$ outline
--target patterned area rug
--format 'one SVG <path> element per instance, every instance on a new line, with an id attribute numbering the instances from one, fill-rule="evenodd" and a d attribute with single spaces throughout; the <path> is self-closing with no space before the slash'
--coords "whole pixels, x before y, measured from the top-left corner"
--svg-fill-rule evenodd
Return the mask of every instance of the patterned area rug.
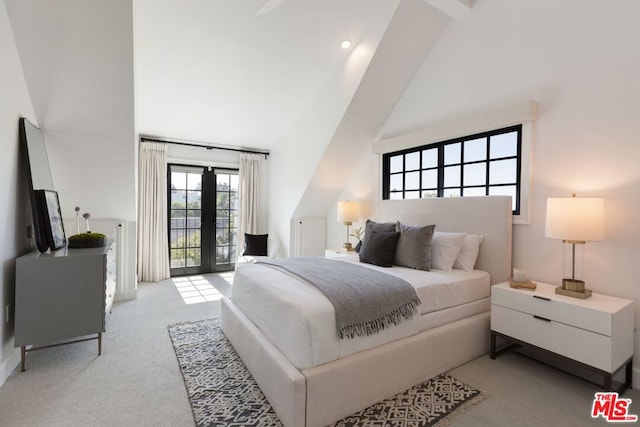
<path id="1" fill-rule="evenodd" d="M 208 319 L 201 321 L 180 323 L 168 326 L 169 332 L 183 376 L 197 426 L 281 426 L 280 421 L 239 357 L 220 329 L 220 319 Z M 337 422 L 334 426 L 355 427 L 384 426 L 413 427 L 441 425 L 451 420 L 450 415 L 462 406 L 477 403 L 480 399 L 480 392 L 452 377 L 444 374 L 417 385 L 406 391 Z"/>

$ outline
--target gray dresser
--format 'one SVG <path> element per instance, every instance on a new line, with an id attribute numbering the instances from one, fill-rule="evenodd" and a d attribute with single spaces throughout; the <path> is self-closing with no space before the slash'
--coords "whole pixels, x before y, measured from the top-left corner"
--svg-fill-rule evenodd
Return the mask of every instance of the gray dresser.
<path id="1" fill-rule="evenodd" d="M 15 347 L 21 347 L 21 370 L 25 371 L 25 360 L 27 352 L 67 344 L 90 340 L 98 340 L 98 354 L 101 354 L 101 340 L 106 324 L 106 316 L 110 312 L 115 294 L 116 284 L 115 244 L 110 239 L 105 247 L 86 249 L 75 249 L 63 248 L 56 251 L 41 253 L 36 251 L 19 257 L 16 262 L 15 315 Z"/>

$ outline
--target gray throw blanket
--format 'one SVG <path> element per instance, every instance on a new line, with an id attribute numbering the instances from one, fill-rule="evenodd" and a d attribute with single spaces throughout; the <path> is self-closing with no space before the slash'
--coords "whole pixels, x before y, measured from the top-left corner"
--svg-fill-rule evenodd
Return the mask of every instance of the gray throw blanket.
<path id="1" fill-rule="evenodd" d="M 318 257 L 300 257 L 288 259 L 261 260 L 257 263 L 278 267 L 304 280 L 322 292 L 334 306 L 335 311 L 337 331 L 340 338 L 352 338 L 356 336 L 367 336 L 378 332 L 391 325 L 395 325 L 413 317 L 420 302 L 415 290 L 410 284 L 399 278 L 364 267 L 345 262 Z"/>

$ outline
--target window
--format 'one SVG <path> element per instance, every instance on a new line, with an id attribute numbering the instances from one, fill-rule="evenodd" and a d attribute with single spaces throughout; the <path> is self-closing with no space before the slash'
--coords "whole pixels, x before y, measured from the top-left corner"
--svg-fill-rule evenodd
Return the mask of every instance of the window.
<path id="1" fill-rule="evenodd" d="M 407 199 L 441 197 L 454 197 L 496 195 L 512 195 L 513 213 L 518 216 L 520 209 L 520 181 L 522 142 L 522 124 L 505 128 L 385 154 L 383 156 L 383 199 Z"/>

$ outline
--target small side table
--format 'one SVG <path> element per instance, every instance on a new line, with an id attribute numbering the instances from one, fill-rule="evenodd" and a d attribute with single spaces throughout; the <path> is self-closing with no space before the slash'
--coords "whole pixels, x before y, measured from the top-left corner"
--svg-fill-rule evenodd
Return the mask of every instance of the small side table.
<path id="1" fill-rule="evenodd" d="M 590 298 L 581 299 L 555 294 L 555 285 L 538 283 L 535 291 L 511 288 L 509 282 L 492 286 L 491 305 L 491 358 L 495 359 L 498 354 L 507 349 L 514 349 L 547 363 L 585 378 L 595 377 L 602 378 L 601 386 L 606 390 L 622 392 L 631 385 L 634 342 L 634 301 L 593 293 Z M 614 387 L 613 376 L 625 368 L 624 382 Z M 497 347 L 497 338 L 504 342 L 503 346 Z"/>

